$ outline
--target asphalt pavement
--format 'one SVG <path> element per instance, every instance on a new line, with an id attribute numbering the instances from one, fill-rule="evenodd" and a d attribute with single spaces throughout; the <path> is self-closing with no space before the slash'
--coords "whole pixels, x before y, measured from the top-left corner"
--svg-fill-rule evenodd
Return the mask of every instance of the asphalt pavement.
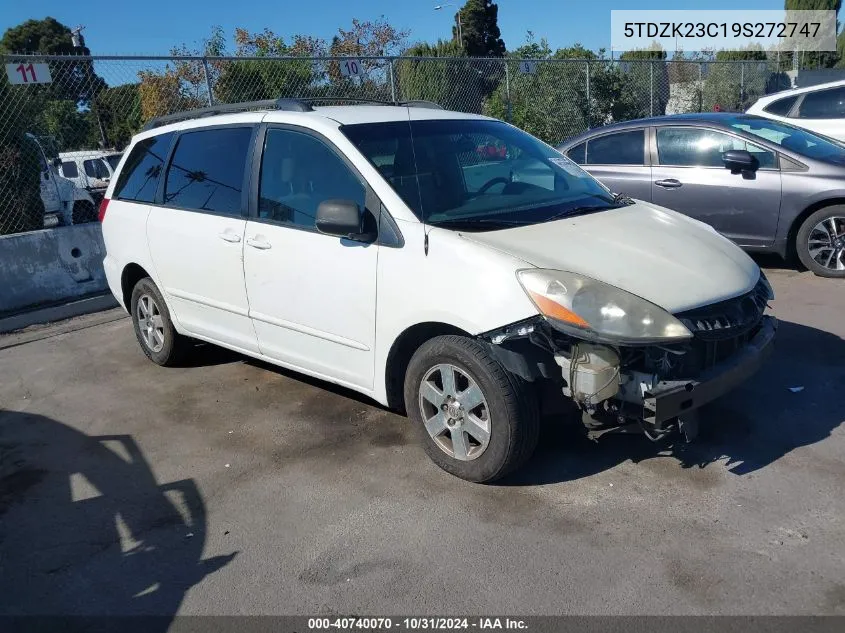
<path id="1" fill-rule="evenodd" d="M 116 310 L 0 338 L 0 614 L 515 614 L 845 614 L 845 283 L 777 267 L 768 273 L 777 294 L 772 311 L 781 320 L 777 346 L 769 363 L 749 382 L 704 411 L 700 439 L 693 445 L 653 443 L 638 435 L 588 441 L 573 420 L 546 420 L 539 449 L 529 467 L 496 486 L 465 483 L 435 468 L 415 442 L 407 420 L 347 391 L 206 345 L 189 368 L 164 369 L 151 364 L 138 349 L 129 319 Z"/>

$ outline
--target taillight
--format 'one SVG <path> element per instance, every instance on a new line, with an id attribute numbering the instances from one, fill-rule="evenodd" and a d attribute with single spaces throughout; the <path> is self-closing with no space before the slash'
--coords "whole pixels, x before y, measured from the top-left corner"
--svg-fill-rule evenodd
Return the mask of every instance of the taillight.
<path id="1" fill-rule="evenodd" d="M 109 198 L 103 198 L 101 202 L 99 207 L 98 218 L 99 222 L 103 222 L 105 217 L 109 202 Z"/>

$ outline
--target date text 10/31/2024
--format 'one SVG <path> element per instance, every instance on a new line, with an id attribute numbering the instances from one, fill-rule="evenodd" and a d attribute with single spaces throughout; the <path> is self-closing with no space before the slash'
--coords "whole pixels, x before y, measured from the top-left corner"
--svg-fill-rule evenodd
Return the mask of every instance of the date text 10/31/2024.
<path id="1" fill-rule="evenodd" d="M 350 617 L 344 618 L 309 618 L 307 625 L 309 630 L 388 630 L 392 629 L 413 630 L 453 630 L 468 629 L 491 630 L 528 630 L 528 624 L 523 620 L 518 618 L 486 617 L 470 618 L 422 617 L 405 617 L 396 619 L 379 617 Z"/>

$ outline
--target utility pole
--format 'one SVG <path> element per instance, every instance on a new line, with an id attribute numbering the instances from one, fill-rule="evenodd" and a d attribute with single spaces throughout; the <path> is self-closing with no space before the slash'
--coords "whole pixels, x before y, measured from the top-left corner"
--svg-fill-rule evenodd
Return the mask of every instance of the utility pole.
<path id="1" fill-rule="evenodd" d="M 460 48 L 463 50 L 462 29 L 462 23 L 460 10 L 459 8 L 456 14 L 457 32 L 457 36 Z M 449 2 L 444 4 L 434 6 L 434 10 L 437 11 L 442 10 L 447 7 L 451 6 L 455 6 L 454 3 Z"/>
<path id="2" fill-rule="evenodd" d="M 80 25 L 71 30 L 71 38 L 73 47 L 81 54 L 85 46 L 85 40 L 82 32 L 86 26 Z M 98 124 L 98 128 L 100 135 L 100 141 L 101 149 L 107 148 L 107 141 L 103 125 L 96 107 L 90 108 L 94 114 Z M 91 80 L 91 66 L 86 65 L 86 78 Z M 90 61 L 86 63 L 92 64 Z"/>

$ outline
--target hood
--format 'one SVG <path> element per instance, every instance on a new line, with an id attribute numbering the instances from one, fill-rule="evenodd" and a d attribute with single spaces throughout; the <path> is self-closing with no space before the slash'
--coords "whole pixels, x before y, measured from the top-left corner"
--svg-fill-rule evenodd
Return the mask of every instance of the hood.
<path id="1" fill-rule="evenodd" d="M 732 242 L 707 225 L 667 209 L 638 201 L 634 205 L 523 227 L 480 233 L 463 233 L 464 238 L 511 255 L 533 266 L 578 273 L 623 289 L 674 313 L 724 300 L 750 291 L 759 279 L 759 269 L 756 263 Z"/>

